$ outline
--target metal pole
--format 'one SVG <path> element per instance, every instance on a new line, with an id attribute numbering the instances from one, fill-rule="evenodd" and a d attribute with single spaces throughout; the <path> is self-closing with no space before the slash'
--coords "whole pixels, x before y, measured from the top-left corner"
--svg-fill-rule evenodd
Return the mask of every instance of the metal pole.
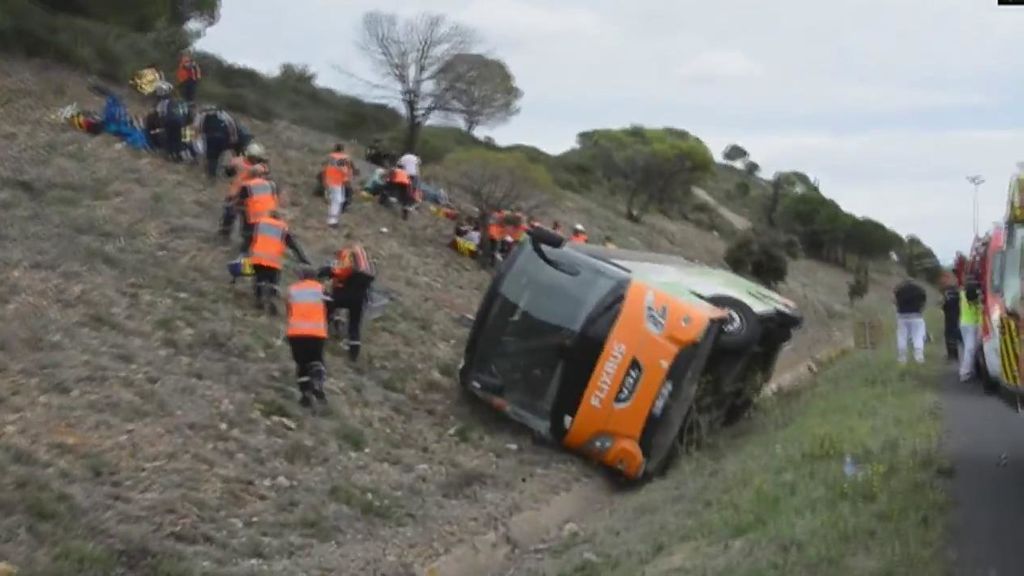
<path id="1" fill-rule="evenodd" d="M 967 176 L 966 180 L 974 186 L 973 205 L 973 220 L 974 236 L 977 237 L 978 233 L 978 193 L 980 185 L 985 182 L 984 178 L 980 175 L 974 175 L 970 176 Z"/>

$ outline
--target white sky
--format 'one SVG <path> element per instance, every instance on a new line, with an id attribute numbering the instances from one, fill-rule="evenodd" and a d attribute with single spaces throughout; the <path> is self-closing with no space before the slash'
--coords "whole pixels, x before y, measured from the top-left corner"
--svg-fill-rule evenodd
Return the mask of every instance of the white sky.
<path id="1" fill-rule="evenodd" d="M 979 202 L 983 229 L 1004 215 L 1008 178 L 1024 155 L 1024 70 L 1018 65 L 1024 34 L 1024 7 L 998 7 L 995 0 L 773 0 L 429 0 L 223 0 L 221 22 L 209 30 L 198 47 L 269 73 L 285 62 L 306 63 L 319 73 L 319 83 L 359 95 L 362 87 L 333 70 L 336 65 L 359 74 L 368 74 L 354 41 L 363 12 L 374 9 L 409 14 L 421 11 L 439 12 L 479 30 L 485 50 L 506 60 L 525 93 L 521 114 L 503 127 L 481 131 L 504 143 L 525 142 L 555 153 L 571 147 L 578 131 L 636 123 L 684 128 L 704 139 L 717 156 L 730 141 L 743 144 L 769 175 L 776 170 L 798 169 L 820 179 L 823 191 L 853 213 L 871 216 L 904 233 L 918 234 L 946 261 L 956 249 L 967 250 L 972 234 L 971 188 L 964 177 L 977 173 L 986 176 Z"/>

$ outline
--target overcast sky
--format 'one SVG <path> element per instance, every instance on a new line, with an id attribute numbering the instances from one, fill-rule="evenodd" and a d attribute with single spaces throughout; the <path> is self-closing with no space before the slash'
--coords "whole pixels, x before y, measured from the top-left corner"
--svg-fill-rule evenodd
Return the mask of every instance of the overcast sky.
<path id="1" fill-rule="evenodd" d="M 871 216 L 906 234 L 919 234 L 946 261 L 956 249 L 967 250 L 972 236 L 971 188 L 964 177 L 978 172 L 987 178 L 979 196 L 982 228 L 1004 215 L 1008 178 L 1024 155 L 1024 69 L 1018 64 L 1024 41 L 1024 7 L 998 7 L 995 0 L 772 0 L 427 0 L 223 0 L 221 19 L 198 46 L 262 71 L 273 72 L 283 62 L 307 63 L 319 74 L 318 83 L 359 94 L 363 88 L 335 70 L 336 65 L 358 74 L 368 73 L 354 42 L 362 13 L 374 9 L 406 14 L 427 10 L 441 13 L 479 30 L 485 50 L 506 60 L 525 93 L 521 114 L 505 126 L 483 131 L 502 143 L 528 143 L 555 153 L 573 146 L 576 133 L 598 127 L 620 127 L 635 123 L 681 127 L 701 137 L 717 156 L 730 141 L 744 145 L 768 173 L 796 168 L 820 179 L 823 191 L 852 213 Z"/>

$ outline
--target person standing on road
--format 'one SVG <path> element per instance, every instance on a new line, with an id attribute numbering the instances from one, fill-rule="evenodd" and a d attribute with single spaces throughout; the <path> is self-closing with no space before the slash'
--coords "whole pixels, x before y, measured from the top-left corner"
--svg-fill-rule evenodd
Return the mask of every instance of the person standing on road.
<path id="1" fill-rule="evenodd" d="M 344 146 L 340 143 L 335 145 L 334 150 L 328 156 L 323 169 L 323 186 L 329 202 L 327 225 L 331 227 L 337 227 L 343 207 L 346 202 L 346 189 L 352 176 L 351 163 L 349 157 L 345 152 Z"/>
<path id="2" fill-rule="evenodd" d="M 269 215 L 262 217 L 255 222 L 251 243 L 248 251 L 254 274 L 254 291 L 257 308 L 266 309 L 271 315 L 276 314 L 277 310 L 272 297 L 277 293 L 281 270 L 283 269 L 285 254 L 289 248 L 303 264 L 310 265 L 309 261 L 278 211 L 274 210 Z"/>
<path id="3" fill-rule="evenodd" d="M 361 244 L 355 244 L 339 250 L 334 261 L 328 266 L 322 267 L 317 274 L 318 278 L 332 279 L 332 301 L 329 306 L 329 316 L 333 322 L 338 311 L 344 309 L 348 310 L 347 345 L 349 356 L 353 362 L 357 360 L 361 349 L 361 325 L 371 286 L 375 278 L 376 267 Z"/>
<path id="4" fill-rule="evenodd" d="M 948 360 L 957 361 L 960 345 L 962 340 L 960 329 L 960 292 L 955 279 L 951 274 L 947 279 L 947 284 L 944 290 L 942 306 L 944 317 L 944 334 Z"/>
<path id="5" fill-rule="evenodd" d="M 311 407 L 314 396 L 320 403 L 327 403 L 323 386 L 326 379 L 326 367 L 324 363 L 324 347 L 328 334 L 328 315 L 326 303 L 327 298 L 320 283 L 316 280 L 316 270 L 305 266 L 299 272 L 300 280 L 288 287 L 287 314 L 288 320 L 286 334 L 296 366 L 297 384 L 300 394 L 300 404 L 305 407 Z"/>
<path id="6" fill-rule="evenodd" d="M 980 299 L 980 288 L 977 281 L 972 278 L 966 282 L 964 289 L 960 291 L 959 305 L 960 315 L 959 320 L 961 337 L 962 341 L 959 374 L 961 382 L 968 382 L 973 378 L 975 361 L 980 337 L 981 311 Z"/>
<path id="7" fill-rule="evenodd" d="M 915 362 L 921 365 L 924 361 L 924 346 L 927 331 L 925 321 L 922 314 L 927 300 L 927 296 L 923 288 L 912 280 L 908 279 L 899 284 L 894 291 L 897 313 L 897 342 L 898 360 L 900 364 L 905 364 L 907 360 L 907 343 L 909 338 L 912 345 Z"/>

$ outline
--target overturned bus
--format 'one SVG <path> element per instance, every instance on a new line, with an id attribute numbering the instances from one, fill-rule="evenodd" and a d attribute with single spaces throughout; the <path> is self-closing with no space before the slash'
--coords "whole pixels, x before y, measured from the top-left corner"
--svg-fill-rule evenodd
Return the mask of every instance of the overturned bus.
<path id="1" fill-rule="evenodd" d="M 632 481 L 661 472 L 691 430 L 727 424 L 745 414 L 771 375 L 780 351 L 803 321 L 794 304 L 773 292 L 733 274 L 671 256 L 566 243 L 560 235 L 535 229 L 512 253 L 495 276 L 478 309 L 459 372 L 461 387 L 543 436 L 618 471 Z"/>

